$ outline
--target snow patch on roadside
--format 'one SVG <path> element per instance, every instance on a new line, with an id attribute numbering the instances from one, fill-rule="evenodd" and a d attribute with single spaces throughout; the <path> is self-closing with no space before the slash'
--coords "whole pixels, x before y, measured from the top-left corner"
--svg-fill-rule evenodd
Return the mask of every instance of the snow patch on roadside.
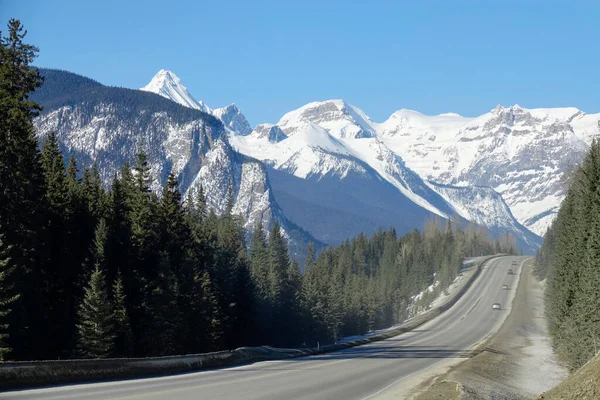
<path id="1" fill-rule="evenodd" d="M 564 380 L 568 375 L 568 369 L 560 365 L 550 343 L 546 320 L 540 317 L 536 319 L 534 326 L 526 331 L 525 336 L 528 345 L 522 349 L 522 356 L 518 361 L 518 370 L 516 386 L 526 393 L 530 393 L 535 396 L 549 390 Z M 533 291 L 538 292 L 534 294 L 533 310 L 534 314 L 542 316 L 544 312 L 543 298 L 542 298 L 545 288 L 545 282 L 535 282 Z"/>

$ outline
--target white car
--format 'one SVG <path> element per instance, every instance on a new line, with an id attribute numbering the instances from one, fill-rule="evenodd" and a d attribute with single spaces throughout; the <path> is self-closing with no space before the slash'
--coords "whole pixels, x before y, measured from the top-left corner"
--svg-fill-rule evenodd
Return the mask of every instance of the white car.
<path id="1" fill-rule="evenodd" d="M 494 309 L 492 310 L 500 310 L 501 308 L 501 304 L 499 303 L 494 303 L 492 308 Z"/>
<path id="2" fill-rule="evenodd" d="M 509 289 L 508 285 L 502 285 L 502 290 L 508 290 Z"/>
<path id="3" fill-rule="evenodd" d="M 513 275 L 513 270 L 512 269 L 508 269 L 508 275 Z"/>

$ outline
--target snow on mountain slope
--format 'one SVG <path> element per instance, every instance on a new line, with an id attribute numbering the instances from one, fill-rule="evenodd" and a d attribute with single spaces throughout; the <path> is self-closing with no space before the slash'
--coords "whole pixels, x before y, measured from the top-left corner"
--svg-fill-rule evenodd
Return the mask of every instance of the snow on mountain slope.
<path id="1" fill-rule="evenodd" d="M 599 115 L 588 115 L 574 108 L 556 109 L 525 109 L 516 105 L 508 108 L 499 107 L 477 118 L 463 118 L 455 115 L 427 116 L 412 112 L 403 112 L 399 117 L 396 112 L 390 119 L 377 127 L 383 141 L 394 151 L 402 156 L 406 163 L 424 178 L 445 184 L 490 186 L 502 195 L 517 219 L 524 225 L 541 236 L 552 221 L 564 195 L 566 175 L 582 158 L 592 138 L 598 134 L 597 121 Z"/>
<path id="2" fill-rule="evenodd" d="M 251 133 L 252 129 L 248 121 L 235 104 L 230 105 L 212 110 L 203 102 L 197 100 L 190 94 L 177 76 L 173 72 L 162 69 L 153 77 L 149 84 L 139 90 L 158 94 L 183 106 L 199 110 L 213 115 L 222 121 L 226 128 L 234 132 L 235 134 L 244 136 Z"/>
<path id="3" fill-rule="evenodd" d="M 170 71 L 161 69 L 152 79 L 148 85 L 140 89 L 141 90 L 158 94 L 177 103 L 187 107 L 197 109 L 210 114 L 210 109 L 201 101 L 197 101 L 187 90 L 176 75 Z"/>
<path id="4" fill-rule="evenodd" d="M 318 218 L 326 220 L 335 227 L 345 226 L 345 218 L 357 220 L 344 228 L 346 233 L 370 232 L 376 227 L 397 224 L 399 230 L 405 227 L 398 213 L 416 215 L 414 210 L 422 209 L 419 219 L 415 226 L 420 226 L 427 216 L 436 215 L 451 219 L 455 214 L 490 228 L 496 234 L 513 232 L 523 249 L 537 249 L 540 239 L 517 222 L 500 196 L 490 188 L 460 188 L 448 187 L 442 190 L 433 184 L 424 182 L 416 173 L 405 166 L 403 160 L 389 149 L 378 138 L 338 139 L 313 123 L 305 121 L 297 125 L 293 135 L 277 143 L 270 142 L 265 138 L 252 135 L 246 137 L 230 136 L 231 144 L 243 153 L 262 160 L 272 169 L 270 173 L 278 201 L 286 212 L 322 240 L 340 241 L 334 232 L 314 221 Z M 342 207 L 340 201 L 344 203 L 363 202 L 361 216 L 346 214 L 356 212 L 355 206 Z M 380 215 L 387 215 L 387 219 L 379 220 Z M 303 213 L 297 213 L 294 209 L 301 209 Z M 369 219 L 373 222 L 369 228 Z"/>
<path id="5" fill-rule="evenodd" d="M 357 108 L 337 99 L 308 105 L 286 114 L 276 126 L 288 134 L 288 138 L 275 143 L 265 139 L 265 135 L 252 134 L 244 138 L 232 135 L 229 139 L 233 146 L 243 153 L 263 161 L 276 170 L 283 171 L 303 179 L 320 179 L 336 177 L 342 185 L 349 176 L 355 181 L 357 176 L 376 176 L 378 181 L 390 184 L 406 199 L 430 213 L 447 218 L 458 212 L 461 217 L 469 218 L 469 214 L 454 205 L 453 201 L 458 201 L 460 196 L 448 196 L 433 189 L 423 179 L 408 166 L 397 152 L 392 151 L 387 144 L 398 145 L 400 136 L 406 132 L 416 136 L 418 141 L 440 139 L 452 145 L 453 141 L 452 129 L 471 121 L 455 114 L 447 114 L 435 117 L 434 121 L 427 121 L 428 117 L 415 112 L 402 110 L 394 114 L 395 123 L 379 124 L 373 122 Z M 510 219 L 516 236 L 535 236 L 520 226 L 510 213 L 505 217 Z M 503 229 L 494 218 L 478 220 L 494 232 L 499 232 Z M 496 206 L 501 208 L 505 205 L 500 195 L 488 199 L 502 204 Z M 535 248 L 535 240 L 523 240 L 529 248 Z M 407 122 L 407 116 L 413 119 Z"/>
<path id="6" fill-rule="evenodd" d="M 257 125 L 250 135 L 253 139 L 265 139 L 269 141 L 274 143 L 278 142 L 287 138 L 287 135 L 276 125 L 266 123 Z"/>
<path id="7" fill-rule="evenodd" d="M 303 122 L 294 135 L 278 142 L 273 143 L 263 136 L 251 134 L 248 138 L 230 135 L 229 139 L 232 146 L 242 153 L 254 158 L 259 159 L 276 169 L 284 170 L 295 176 L 304 179 L 310 177 L 331 174 L 343 178 L 351 170 L 361 173 L 365 173 L 365 167 L 352 158 L 352 154 L 342 142 L 328 134 L 324 129 L 308 121 Z"/>
<path id="8" fill-rule="evenodd" d="M 306 122 L 311 122 L 321 127 L 337 138 L 355 138 L 374 137 L 376 133 L 371 125 L 369 118 L 359 109 L 346 103 L 344 100 L 331 100 L 327 101 L 310 103 L 296 110 L 290 112 L 284 115 L 277 124 L 286 135 L 291 136 L 298 130 L 302 129 Z"/>
<path id="9" fill-rule="evenodd" d="M 235 104 L 231 104 L 231 105 L 213 110 L 212 114 L 221 120 L 225 126 L 234 132 L 238 135 L 244 136 L 248 135 L 253 131 L 249 123 L 246 118 L 237 107 Z"/>
<path id="10" fill-rule="evenodd" d="M 353 155 L 373 168 L 387 181 L 397 188 L 402 194 L 418 205 L 433 213 L 445 217 L 452 217 L 449 213 L 450 209 L 438 195 L 431 190 L 416 173 L 407 167 L 402 159 L 394 153 L 381 141 L 377 138 L 364 138 L 362 139 L 345 140 L 344 144 L 353 151 Z"/>
<path id="11" fill-rule="evenodd" d="M 458 214 L 468 220 L 472 221 L 477 224 L 488 227 L 496 234 L 502 234 L 511 233 L 517 238 L 525 242 L 528 248 L 536 248 L 540 242 L 539 237 L 520 224 L 514 217 L 510 209 L 503 199 L 499 194 L 489 187 L 471 186 L 453 186 L 437 184 L 432 182 L 427 182 L 428 186 L 437 192 L 453 206 Z"/>
<path id="12" fill-rule="evenodd" d="M 441 216 L 448 216 L 425 199 L 429 196 L 438 197 L 424 184 L 420 177 L 406 167 L 401 159 L 385 147 L 383 143 L 375 138 L 368 138 L 348 140 L 337 139 L 320 126 L 306 120 L 302 120 L 294 125 L 293 135 L 282 141 L 275 143 L 259 138 L 252 137 L 244 138 L 231 136 L 230 141 L 232 145 L 243 153 L 266 162 L 274 168 L 287 171 L 295 176 L 305 179 L 310 176 L 317 176 L 334 175 L 342 179 L 351 171 L 364 174 L 367 168 L 371 167 L 384 179 L 392 184 L 404 195 L 420 206 Z"/>

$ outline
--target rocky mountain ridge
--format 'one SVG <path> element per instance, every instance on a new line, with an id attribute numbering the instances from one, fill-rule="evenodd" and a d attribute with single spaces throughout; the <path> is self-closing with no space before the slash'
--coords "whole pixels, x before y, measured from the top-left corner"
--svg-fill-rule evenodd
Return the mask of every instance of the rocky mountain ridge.
<path id="1" fill-rule="evenodd" d="M 89 166 L 96 162 L 104 184 L 109 186 L 114 176 L 125 162 L 133 162 L 138 151 L 145 150 L 157 193 L 171 171 L 177 174 L 181 192 L 196 191 L 202 185 L 210 208 L 219 214 L 224 210 L 229 182 L 233 185 L 234 213 L 242 216 L 248 233 L 259 222 L 268 230 L 277 218 L 291 244 L 292 252 L 301 255 L 306 244 L 311 241 L 322 244 L 287 218 L 274 198 L 265 167 L 258 161 L 235 151 L 229 144 L 228 132 L 219 119 L 196 108 L 184 107 L 156 94 L 143 91 L 103 86 L 93 81 L 65 71 L 43 70 L 45 85 L 32 98 L 44 106 L 44 110 L 34 121 L 36 132 L 41 141 L 53 130 L 64 152 L 75 156 L 80 166 Z"/>

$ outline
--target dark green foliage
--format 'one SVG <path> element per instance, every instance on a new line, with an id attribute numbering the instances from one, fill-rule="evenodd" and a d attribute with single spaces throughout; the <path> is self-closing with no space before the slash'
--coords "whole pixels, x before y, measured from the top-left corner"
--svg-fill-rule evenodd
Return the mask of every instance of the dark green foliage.
<path id="1" fill-rule="evenodd" d="M 600 345 L 600 266 L 600 142 L 594 141 L 587 156 L 577 171 L 573 174 L 568 191 L 556 219 L 546 234 L 544 244 L 536 256 L 536 274 L 541 278 L 547 278 L 546 303 L 546 312 L 554 348 L 563 361 L 572 369 L 580 367 L 599 351 Z"/>
<path id="2" fill-rule="evenodd" d="M 37 70 L 29 67 L 38 52 L 37 47 L 23 43 L 25 33 L 19 20 L 11 19 L 8 24 L 7 36 L 0 33 L 0 202 L 0 232 L 8 249 L 9 264 L 14 267 L 15 292 L 21 297 L 13 303 L 12 310 L 3 324 L 8 324 L 8 345 L 13 349 L 12 356 L 16 358 L 38 357 L 46 354 L 48 336 L 46 331 L 47 323 L 45 305 L 42 301 L 41 284 L 43 277 L 45 244 L 44 217 L 44 181 L 37 144 L 31 119 L 42 109 L 28 97 L 43 81 Z"/>
<path id="3" fill-rule="evenodd" d="M 92 273 L 82 301 L 79 307 L 77 328 L 78 334 L 77 349 L 77 353 L 80 357 L 87 358 L 103 358 L 109 356 L 113 351 L 115 335 L 114 316 L 113 307 L 108 296 L 104 274 L 100 268 L 96 267 Z"/>
<path id="4" fill-rule="evenodd" d="M 10 249 L 3 241 L 1 234 L 0 237 L 0 361 L 4 361 L 7 355 L 11 352 L 11 348 L 7 345 L 7 339 L 9 338 L 8 325 L 6 322 L 8 316 L 12 310 L 11 305 L 19 298 L 19 294 L 15 293 L 14 277 L 13 274 L 16 267 L 10 261 L 9 253 Z"/>
<path id="5" fill-rule="evenodd" d="M 131 328 L 128 312 L 125 303 L 126 296 L 124 292 L 122 277 L 119 270 L 112 289 L 113 299 L 114 331 L 115 336 L 114 349 L 114 354 L 121 357 L 132 355 L 134 350 L 133 339 L 133 334 Z"/>

